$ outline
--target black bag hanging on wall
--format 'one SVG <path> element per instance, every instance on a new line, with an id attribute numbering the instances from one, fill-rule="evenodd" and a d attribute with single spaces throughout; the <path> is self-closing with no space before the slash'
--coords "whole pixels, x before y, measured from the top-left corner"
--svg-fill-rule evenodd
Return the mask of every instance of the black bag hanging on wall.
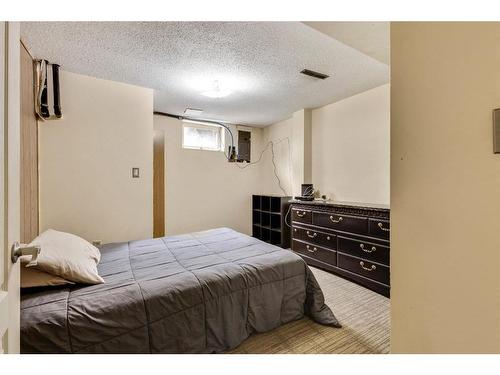
<path id="1" fill-rule="evenodd" d="M 37 114 L 41 119 L 46 120 L 58 119 L 62 118 L 62 111 L 60 101 L 60 93 L 59 70 L 60 66 L 57 64 L 51 64 L 46 60 L 37 60 L 35 63 L 35 74 L 36 80 L 35 97 L 35 110 Z"/>

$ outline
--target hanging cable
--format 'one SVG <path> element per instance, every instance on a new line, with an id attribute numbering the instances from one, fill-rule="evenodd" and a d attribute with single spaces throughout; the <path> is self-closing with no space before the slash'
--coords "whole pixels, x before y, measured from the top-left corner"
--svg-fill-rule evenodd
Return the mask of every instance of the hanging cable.
<path id="1" fill-rule="evenodd" d="M 290 141 L 289 137 L 285 137 L 280 139 L 276 141 L 268 141 L 264 148 L 261 152 L 257 161 L 243 164 L 234 163 L 238 168 L 243 169 L 258 164 L 262 159 L 264 152 L 271 146 L 272 161 L 273 167 L 273 172 L 276 179 L 279 187 L 285 196 L 287 195 L 286 191 L 283 186 L 280 178 L 277 172 L 277 167 L 276 163 L 275 158 L 274 146 L 282 142 L 286 141 L 288 145 L 289 163 L 289 174 L 291 180 L 291 152 Z M 209 120 L 204 120 L 188 117 L 175 115 L 163 112 L 155 111 L 152 114 L 175 118 L 182 121 L 185 120 L 195 122 L 202 124 L 204 123 L 218 125 L 222 127 L 229 133 L 231 140 L 231 151 L 234 149 L 234 138 L 231 129 L 225 124 L 217 121 Z M 223 149 L 224 155 L 228 161 L 231 161 L 231 153 L 230 151 L 227 155 Z"/>
<path id="2" fill-rule="evenodd" d="M 290 213 L 292 206 L 293 205 L 289 205 L 288 211 L 287 212 L 285 216 L 285 220 L 284 220 L 286 225 L 291 228 L 292 227 L 291 224 L 288 224 L 288 217 Z"/>
<path id="3" fill-rule="evenodd" d="M 285 196 L 287 195 L 286 191 L 283 186 L 280 178 L 277 172 L 277 167 L 276 163 L 275 158 L 274 146 L 282 142 L 287 141 L 288 145 L 289 155 L 290 157 L 290 142 L 288 137 L 279 139 L 278 141 L 268 141 L 255 162 L 248 163 L 241 165 L 236 164 L 239 169 L 244 169 L 257 164 L 260 162 L 266 150 L 271 146 L 271 154 L 272 158 L 271 159 L 273 166 L 273 172 L 276 179 L 279 187 Z M 290 164 L 290 159 L 289 162 Z"/>

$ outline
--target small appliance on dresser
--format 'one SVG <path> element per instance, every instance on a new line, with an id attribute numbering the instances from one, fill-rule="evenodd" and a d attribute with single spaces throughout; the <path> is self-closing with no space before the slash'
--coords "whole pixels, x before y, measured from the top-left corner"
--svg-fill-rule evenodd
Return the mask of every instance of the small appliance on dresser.
<path id="1" fill-rule="evenodd" d="M 292 200 L 291 205 L 292 237 L 292 250 L 299 254 L 309 264 L 326 270 L 355 282 L 388 297 L 390 293 L 390 212 L 387 206 L 325 201 L 304 201 Z"/>

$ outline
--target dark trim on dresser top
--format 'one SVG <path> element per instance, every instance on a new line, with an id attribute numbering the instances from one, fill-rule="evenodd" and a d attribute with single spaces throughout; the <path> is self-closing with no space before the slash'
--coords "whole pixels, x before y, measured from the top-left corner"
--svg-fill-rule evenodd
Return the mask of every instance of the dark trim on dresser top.
<path id="1" fill-rule="evenodd" d="M 389 219 L 390 217 L 390 208 L 386 205 L 357 203 L 349 202 L 317 201 L 308 201 L 290 200 L 289 203 L 302 209 L 316 211 L 330 211 L 334 210 L 336 212 L 360 216 L 364 216 L 377 217 Z"/>

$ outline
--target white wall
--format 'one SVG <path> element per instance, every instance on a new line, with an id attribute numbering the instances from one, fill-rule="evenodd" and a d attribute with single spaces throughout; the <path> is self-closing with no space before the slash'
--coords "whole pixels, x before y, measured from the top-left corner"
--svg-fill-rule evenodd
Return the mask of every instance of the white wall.
<path id="1" fill-rule="evenodd" d="M 300 195 L 301 184 L 312 182 L 316 190 L 332 199 L 353 202 L 389 204 L 390 190 L 390 86 L 387 84 L 332 104 L 312 110 L 301 110 L 296 112 L 288 119 L 264 128 L 264 142 L 275 141 L 275 158 L 278 174 L 288 195 Z M 270 193 L 283 194 L 279 188 L 274 177 L 270 154 L 266 154 L 262 168 L 263 180 L 268 181 L 267 189 Z"/>
<path id="2" fill-rule="evenodd" d="M 263 139 L 264 145 L 273 142 L 274 148 L 276 171 L 286 195 L 293 196 L 301 194 L 301 184 L 310 182 L 311 178 L 311 110 L 303 109 L 293 113 L 290 118 L 264 128 Z M 269 146 L 269 150 L 264 154 L 261 168 L 262 180 L 266 182 L 266 191 L 271 194 L 283 195 L 285 194 L 280 187 L 277 179 L 274 173 L 274 167 L 272 163 L 272 154 Z"/>
<path id="3" fill-rule="evenodd" d="M 312 111 L 312 178 L 315 188 L 332 199 L 343 201 L 388 204 L 390 203 L 390 85 L 384 85 Z"/>
<path id="4" fill-rule="evenodd" d="M 91 240 L 118 241 L 149 237 L 152 233 L 152 142 L 153 138 L 152 91 L 124 84 L 63 72 L 62 77 L 63 120 L 42 123 L 40 127 L 40 148 L 41 230 L 51 227 L 75 233 Z M 273 140 L 277 173 L 287 195 L 299 195 L 301 183 L 311 181 L 323 191 L 335 191 L 335 198 L 340 199 L 336 183 L 338 173 L 328 169 L 331 165 L 314 166 L 323 163 L 323 158 L 330 160 L 331 142 L 344 143 L 333 139 L 325 143 L 322 138 L 345 137 L 346 142 L 357 142 L 356 137 L 347 130 L 333 131 L 327 126 L 331 119 L 337 119 L 336 126 L 350 128 L 343 123 L 348 119 L 351 127 L 361 126 L 347 115 L 346 105 L 337 104 L 316 110 L 301 110 L 294 113 L 291 118 L 264 129 L 252 128 L 252 162 L 256 162 L 264 149 L 261 162 L 242 170 L 234 163 L 228 163 L 221 152 L 182 149 L 182 123 L 175 119 L 154 115 L 154 128 L 165 132 L 166 178 L 166 233 L 170 235 L 224 226 L 229 226 L 244 233 L 251 234 L 251 194 L 283 194 L 274 175 L 269 142 Z M 348 106 L 356 119 L 361 105 L 366 111 L 370 100 L 364 99 Z M 141 179 L 132 179 L 130 169 L 135 166 L 141 167 Z M 376 200 L 360 196 L 349 199 L 368 202 Z M 350 159 L 336 161 L 336 165 L 350 164 Z M 346 154 L 338 154 L 339 160 Z M 314 143 L 311 153 L 311 138 Z M 389 103 L 379 102 L 381 106 Z M 372 134 L 371 141 L 377 136 Z"/>
<path id="5" fill-rule="evenodd" d="M 153 90 L 71 73 L 62 71 L 61 76 L 61 98 L 64 119 L 56 121 L 39 122 L 40 181 L 40 231 L 52 228 L 77 234 L 89 240 L 99 239 L 105 242 L 122 241 L 152 237 L 152 157 L 153 135 Z M 131 179 L 131 167 L 140 167 L 140 179 Z"/>
<path id="6" fill-rule="evenodd" d="M 165 131 L 165 147 L 166 231 L 167 235 L 177 234 L 203 230 L 225 226 L 247 234 L 251 234 L 251 195 L 265 192 L 265 183 L 260 177 L 260 164 L 243 169 L 238 168 L 237 163 L 229 163 L 222 152 L 182 149 L 182 122 L 176 119 L 156 115 L 154 119 L 154 129 Z M 252 128 L 251 135 L 251 158 L 254 162 L 262 147 L 262 129 Z M 233 126 L 232 130 L 236 140 L 237 128 Z"/>
<path id="7" fill-rule="evenodd" d="M 500 107 L 500 51 L 498 47 L 500 23 L 391 23 L 391 69 L 392 83 L 391 106 L 391 324 L 391 350 L 395 353 L 463 353 L 500 352 L 500 155 L 493 154 L 492 109 Z"/>

